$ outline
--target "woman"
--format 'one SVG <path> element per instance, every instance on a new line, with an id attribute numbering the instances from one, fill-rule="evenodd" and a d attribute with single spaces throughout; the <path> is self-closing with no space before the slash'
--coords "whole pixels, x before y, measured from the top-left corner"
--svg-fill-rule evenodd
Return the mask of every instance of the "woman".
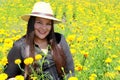
<path id="1" fill-rule="evenodd" d="M 67 43 L 63 35 L 59 33 L 55 33 L 54 30 L 54 23 L 59 23 L 60 21 L 53 16 L 53 12 L 49 3 L 41 2 L 36 2 L 34 6 L 31 14 L 26 15 L 22 16 L 22 19 L 26 21 L 28 21 L 27 30 L 26 35 L 21 38 L 15 42 L 13 46 L 8 55 L 8 64 L 6 70 L 5 68 L 5 73 L 7 73 L 9 77 L 10 78 L 14 77 L 17 75 L 24 75 L 25 79 L 28 80 L 29 76 L 31 72 L 31 69 L 27 66 L 24 64 L 24 60 L 28 57 L 36 58 L 35 57 L 35 55 L 39 53 L 43 52 L 46 54 L 45 59 L 46 60 L 50 63 L 44 63 L 43 66 L 43 72 L 47 72 L 53 78 L 49 79 L 49 78 L 46 80 L 63 80 L 64 76 L 65 73 L 67 77 L 67 78 L 74 74 L 74 66 L 72 56 L 71 56 L 69 48 Z M 25 72 L 24 72 L 19 68 L 17 64 L 16 64 L 13 62 L 17 59 L 21 59 L 22 61 L 23 62 L 19 65 L 24 69 Z M 40 67 L 37 64 L 33 64 L 35 70 Z M 61 69 L 62 67 L 64 70 L 64 71 Z M 40 76 L 39 72 L 38 73 Z M 71 70 L 71 74 L 70 72 Z"/>

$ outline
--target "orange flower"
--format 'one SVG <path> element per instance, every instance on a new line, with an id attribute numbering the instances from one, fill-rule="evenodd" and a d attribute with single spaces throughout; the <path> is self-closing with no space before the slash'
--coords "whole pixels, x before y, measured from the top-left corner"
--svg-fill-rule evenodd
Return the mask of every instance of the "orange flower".
<path id="1" fill-rule="evenodd" d="M 88 57 L 88 53 L 85 53 L 84 56 L 86 59 Z"/>
<path id="2" fill-rule="evenodd" d="M 83 66 L 79 65 L 75 67 L 75 70 L 79 71 L 83 70 Z"/>

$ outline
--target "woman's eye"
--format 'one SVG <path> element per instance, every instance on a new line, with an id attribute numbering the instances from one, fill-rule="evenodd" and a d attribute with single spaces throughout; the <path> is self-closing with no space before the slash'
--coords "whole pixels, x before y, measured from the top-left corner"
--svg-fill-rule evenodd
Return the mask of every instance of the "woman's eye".
<path id="1" fill-rule="evenodd" d="M 43 23 L 40 22 L 35 22 L 41 24 Z"/>

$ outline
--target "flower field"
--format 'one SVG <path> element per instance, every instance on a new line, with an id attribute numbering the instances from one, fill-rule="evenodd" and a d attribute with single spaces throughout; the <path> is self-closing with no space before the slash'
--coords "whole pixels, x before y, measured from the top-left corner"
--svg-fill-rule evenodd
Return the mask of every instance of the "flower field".
<path id="1" fill-rule="evenodd" d="M 120 80 L 120 0 L 42 0 L 40 1 L 50 2 L 52 6 L 55 16 L 63 21 L 63 23 L 57 24 L 55 24 L 55 31 L 64 34 L 65 37 L 70 47 L 70 50 L 74 60 L 75 72 L 76 77 L 80 80 Z M 18 39 L 25 34 L 27 23 L 28 22 L 23 21 L 21 18 L 22 15 L 30 13 L 35 2 L 39 1 L 41 0 L 0 0 L 0 73 L 2 73 L 4 68 L 3 67 L 6 63 L 7 65 L 7 60 L 6 58 L 9 51 L 12 46 L 14 41 Z M 71 80 L 75 80 L 74 78 Z"/>

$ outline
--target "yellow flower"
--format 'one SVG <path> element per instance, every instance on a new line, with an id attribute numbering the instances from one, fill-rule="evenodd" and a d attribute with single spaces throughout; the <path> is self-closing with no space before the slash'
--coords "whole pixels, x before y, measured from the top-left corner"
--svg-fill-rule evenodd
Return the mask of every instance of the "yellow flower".
<path id="1" fill-rule="evenodd" d="M 117 66 L 115 69 L 115 70 L 120 71 L 120 66 Z"/>
<path id="2" fill-rule="evenodd" d="M 74 63 L 76 63 L 75 68 L 76 71 L 79 71 L 83 70 L 84 65 L 83 67 L 79 62 L 78 60 L 77 62 Z"/>
<path id="3" fill-rule="evenodd" d="M 76 77 L 69 77 L 68 80 L 78 80 L 78 78 Z"/>
<path id="4" fill-rule="evenodd" d="M 108 77 L 113 80 L 115 77 L 117 75 L 113 72 L 107 72 L 106 71 L 105 76 Z"/>
<path id="5" fill-rule="evenodd" d="M 1 61 L 1 63 L 4 67 L 8 62 L 8 61 L 6 57 L 3 57 Z"/>
<path id="6" fill-rule="evenodd" d="M 20 64 L 21 62 L 21 60 L 20 59 L 16 59 L 15 62 L 15 64 Z"/>
<path id="7" fill-rule="evenodd" d="M 110 58 L 108 58 L 104 61 L 107 63 L 111 63 L 112 61 L 112 59 Z"/>
<path id="8" fill-rule="evenodd" d="M 96 80 L 94 79 L 98 76 L 95 74 L 91 74 L 89 78 L 89 80 Z"/>
<path id="9" fill-rule="evenodd" d="M 1 39 L 0 37 L 0 43 L 4 42 L 3 41 L 2 37 Z"/>
<path id="10" fill-rule="evenodd" d="M 26 65 L 29 65 L 33 63 L 33 58 L 31 57 L 29 57 L 25 59 L 24 62 Z"/>
<path id="11" fill-rule="evenodd" d="M 1 73 L 0 76 L 0 80 L 6 80 L 8 77 L 9 76 L 5 73 Z"/>
<path id="12" fill-rule="evenodd" d="M 15 78 L 15 80 L 24 80 L 24 76 L 21 75 L 17 75 Z"/>
<path id="13" fill-rule="evenodd" d="M 72 44 L 70 46 L 71 48 L 75 48 L 77 46 Z"/>
<path id="14" fill-rule="evenodd" d="M 70 35 L 67 37 L 67 41 L 70 42 L 74 41 L 74 40 L 76 36 L 77 35 L 72 34 L 74 35 Z"/>
<path id="15" fill-rule="evenodd" d="M 4 41 L 4 43 L 9 43 L 7 44 L 12 43 L 13 43 L 12 39 L 10 38 L 6 38 Z"/>
<path id="16" fill-rule="evenodd" d="M 74 49 L 70 49 L 71 53 L 74 54 L 76 53 L 76 50 Z"/>
<path id="17" fill-rule="evenodd" d="M 36 55 L 35 56 L 35 60 L 40 60 L 42 57 L 42 55 L 38 54 Z"/>
<path id="18" fill-rule="evenodd" d="M 90 75 L 89 80 L 95 80 L 95 78 L 91 76 Z"/>
<path id="19" fill-rule="evenodd" d="M 91 74 L 92 77 L 97 77 L 97 75 L 95 74 Z"/>
<path id="20" fill-rule="evenodd" d="M 81 36 L 77 38 L 77 42 L 81 42 L 83 38 L 83 36 L 82 38 Z"/>
<path id="21" fill-rule="evenodd" d="M 117 58 L 119 56 L 115 55 L 111 55 L 112 58 Z"/>
<path id="22" fill-rule="evenodd" d="M 79 71 L 83 70 L 83 66 L 81 65 L 79 65 L 75 67 L 76 72 L 77 71 Z"/>
<path id="23" fill-rule="evenodd" d="M 96 37 L 95 36 L 91 36 L 87 39 L 90 41 L 96 40 L 95 39 Z"/>

